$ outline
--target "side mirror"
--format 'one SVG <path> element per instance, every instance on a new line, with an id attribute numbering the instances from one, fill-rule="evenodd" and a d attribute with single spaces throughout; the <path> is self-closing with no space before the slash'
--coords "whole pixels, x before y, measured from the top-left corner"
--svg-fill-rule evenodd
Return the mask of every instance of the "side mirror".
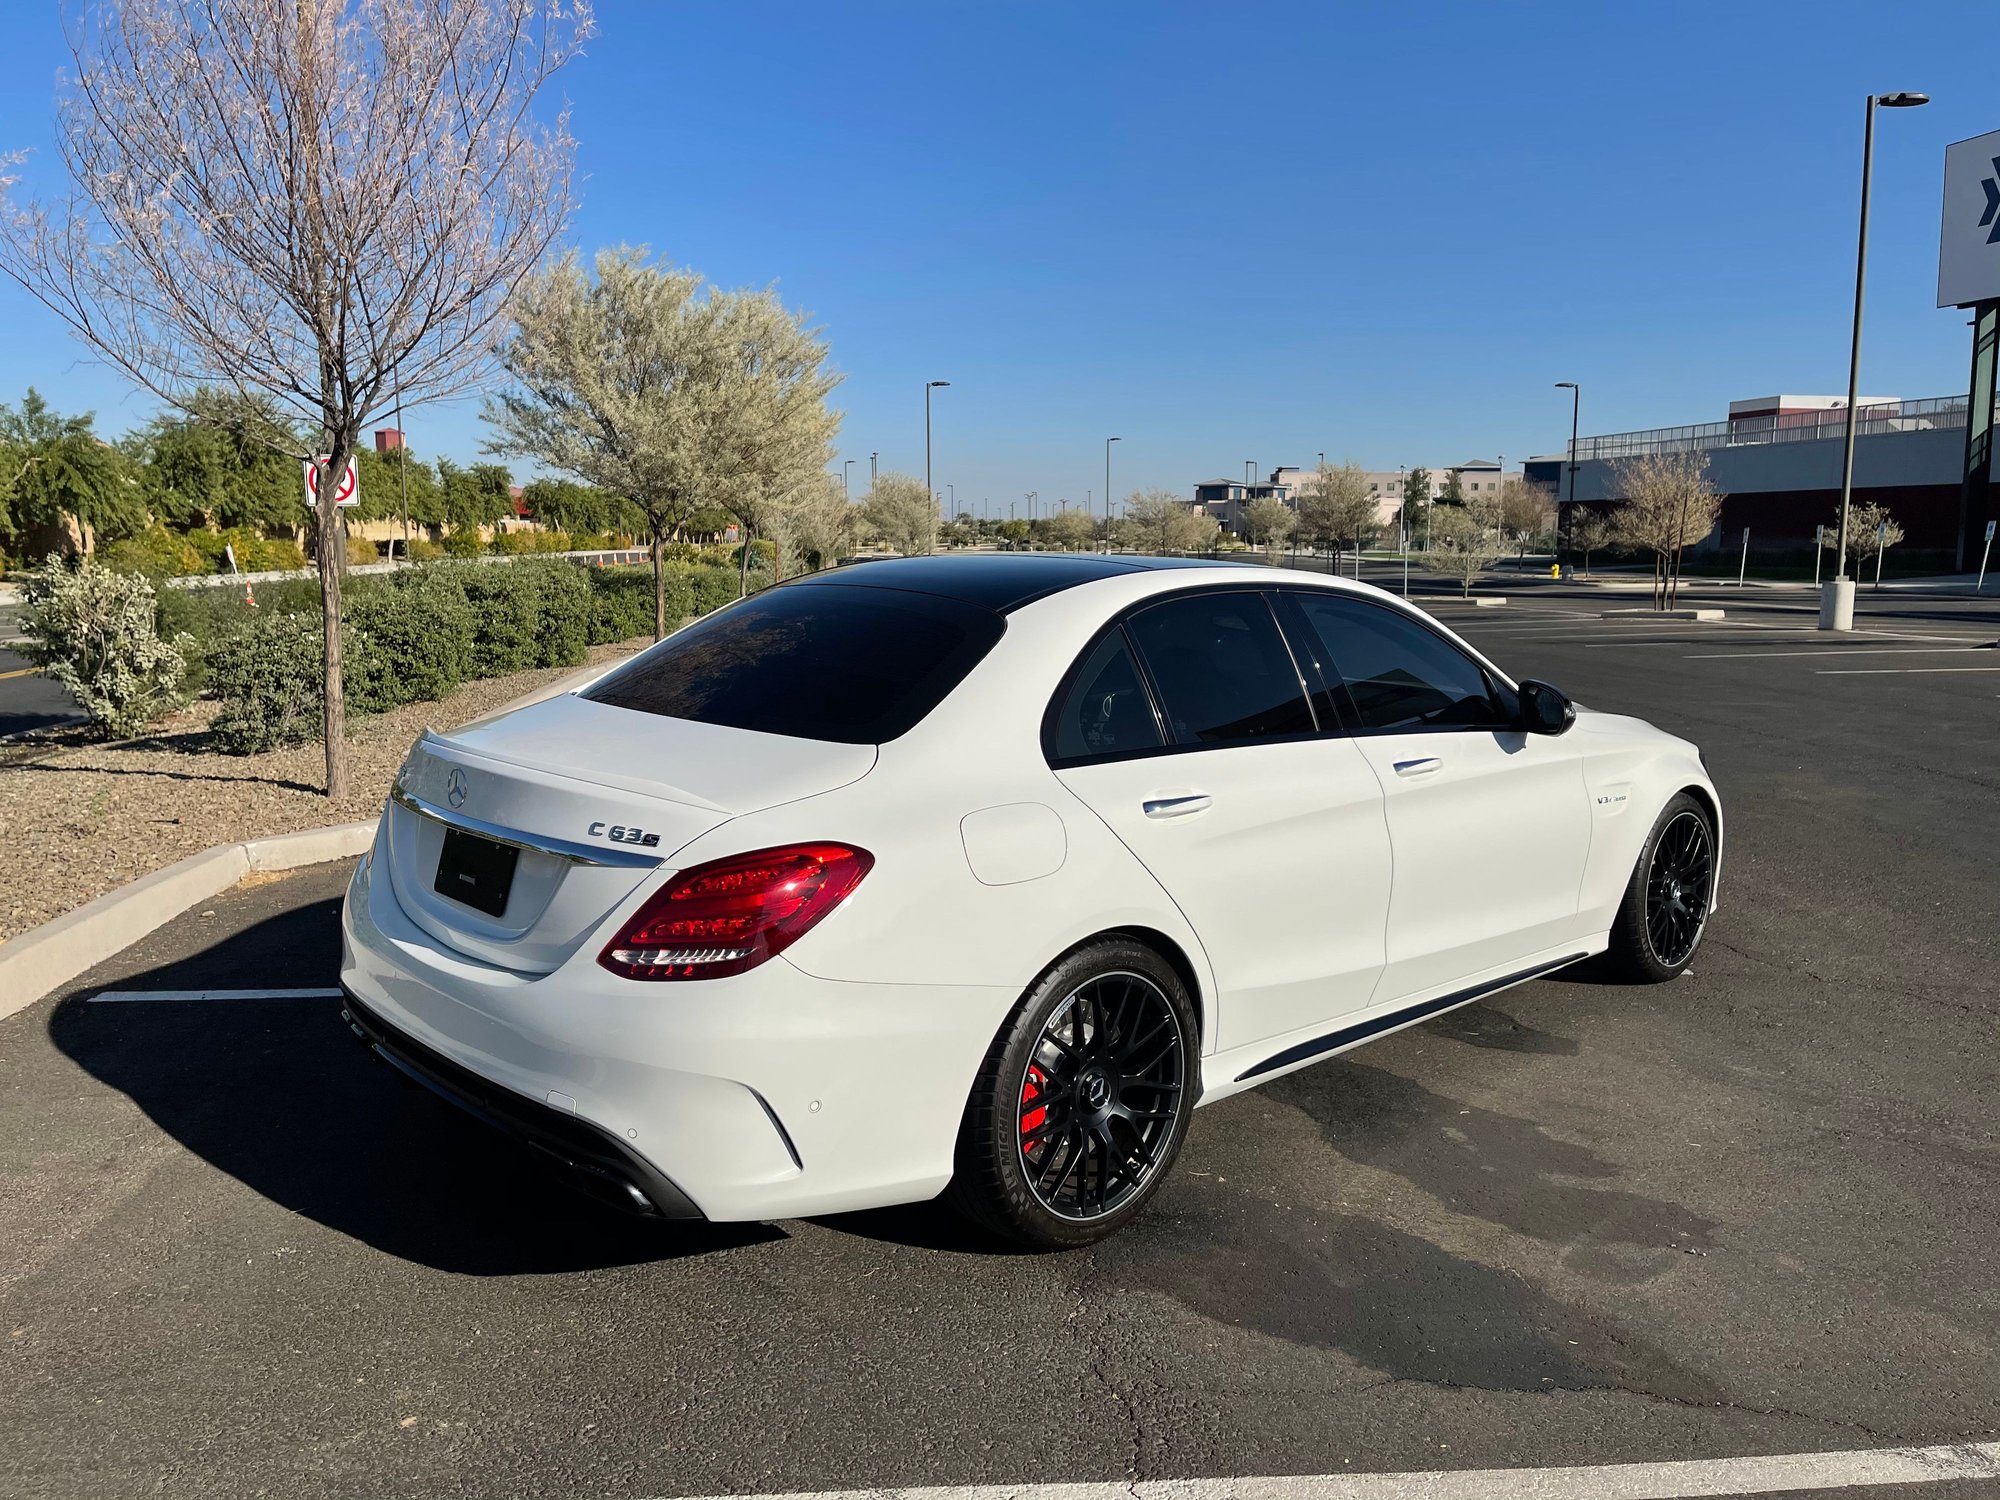
<path id="1" fill-rule="evenodd" d="M 1575 708 L 1568 696 L 1552 685 L 1536 680 L 1523 680 L 1518 686 L 1521 709 L 1521 728 L 1530 733 L 1561 735 L 1575 722 Z"/>

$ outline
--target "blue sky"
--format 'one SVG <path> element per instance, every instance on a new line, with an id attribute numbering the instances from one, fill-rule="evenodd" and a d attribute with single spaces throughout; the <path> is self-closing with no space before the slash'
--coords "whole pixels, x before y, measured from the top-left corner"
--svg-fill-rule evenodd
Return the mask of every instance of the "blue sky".
<path id="1" fill-rule="evenodd" d="M 952 381 L 936 398 L 936 480 L 961 506 L 1102 495 L 1103 437 L 1117 433 L 1115 492 L 1328 457 L 1376 467 L 1558 450 L 1568 436 L 1567 378 L 1583 383 L 1585 432 L 1720 419 L 1732 397 L 1844 390 L 1863 99 L 1870 90 L 1924 89 L 1934 104 L 1880 119 L 1864 392 L 1923 397 L 1964 389 L 1969 341 L 1962 314 L 1933 309 L 1943 146 L 2000 126 L 1989 3 L 1931 4 L 1337 4 L 663 3 L 599 0 L 600 37 L 564 80 L 587 179 L 576 244 L 643 243 L 728 285 L 771 283 L 824 326 L 844 381 L 841 456 L 892 468 L 922 473 L 924 380 Z M 10 284 L 0 290 L 0 401 L 34 384 L 64 408 L 92 407 L 114 432 L 150 411 Z M 30 181 L 45 182 L 54 76 L 65 61 L 53 3 L 14 0 L 0 76 L 0 149 L 38 147 Z M 412 446 L 470 459 L 483 441 L 475 402 L 412 416 Z"/>

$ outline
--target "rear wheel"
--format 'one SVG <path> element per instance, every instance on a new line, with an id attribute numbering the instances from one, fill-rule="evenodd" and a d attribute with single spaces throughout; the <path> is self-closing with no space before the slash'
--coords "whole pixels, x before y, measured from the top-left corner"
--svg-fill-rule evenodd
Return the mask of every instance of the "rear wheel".
<path id="1" fill-rule="evenodd" d="M 1023 1000 L 990 1047 L 969 1099 L 960 1132 L 949 1199 L 961 1212 L 1003 1235 L 1038 1248 L 1070 1248 L 1099 1241 L 1136 1215 L 1158 1187 L 1179 1149 L 1197 1088 L 1197 1032 L 1191 999 L 1176 972 L 1155 951 L 1129 940 L 1109 940 L 1082 948 L 1055 965 Z"/>
<path id="2" fill-rule="evenodd" d="M 1713 896 L 1715 865 L 1715 834 L 1707 812 L 1695 798 L 1684 792 L 1672 799 L 1657 820 L 1638 861 L 1613 927 L 1607 959 L 1615 974 L 1634 982 L 1659 982 L 1677 977 L 1689 965 L 1702 937 Z"/>

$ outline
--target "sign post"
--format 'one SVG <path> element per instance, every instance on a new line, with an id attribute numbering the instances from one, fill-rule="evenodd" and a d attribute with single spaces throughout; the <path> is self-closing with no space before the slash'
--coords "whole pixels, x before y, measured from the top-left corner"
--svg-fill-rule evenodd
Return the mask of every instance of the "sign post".
<path id="1" fill-rule="evenodd" d="M 2000 130 L 1953 144 L 1946 148 L 1937 306 L 1966 308 L 1972 312 L 1973 339 L 1966 441 L 1955 564 L 1960 571 L 1968 567 L 1971 528 L 1981 514 L 1990 514 L 1997 355 L 2000 347 Z"/>
<path id="2" fill-rule="evenodd" d="M 1824 538 L 1825 528 L 1823 524 L 1815 527 L 1815 566 L 1814 587 L 1818 590 L 1821 580 L 1821 567 L 1824 548 Z"/>
<path id="3" fill-rule="evenodd" d="M 1985 531 L 1985 541 L 1975 593 L 1983 593 L 1983 584 L 1996 527 L 1995 521 L 1988 520 Z"/>
<path id="4" fill-rule="evenodd" d="M 1877 566 L 1874 584 L 1875 590 L 1879 591 L 1881 582 L 1883 562 L 1886 549 L 1886 534 L 1888 524 L 1886 520 L 1878 523 L 1877 542 Z"/>
<path id="5" fill-rule="evenodd" d="M 1743 531 L 1742 550 L 1739 567 L 1739 589 L 1744 586 L 1747 569 L 1747 554 L 1750 536 L 1750 529 L 1746 526 Z"/>

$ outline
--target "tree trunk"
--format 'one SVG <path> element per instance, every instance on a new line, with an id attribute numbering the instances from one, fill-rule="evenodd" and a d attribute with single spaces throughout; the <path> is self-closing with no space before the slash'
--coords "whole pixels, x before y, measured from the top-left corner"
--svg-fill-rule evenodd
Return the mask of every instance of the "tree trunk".
<path id="1" fill-rule="evenodd" d="M 344 700 L 341 628 L 343 606 L 342 591 L 346 559 L 345 538 L 336 501 L 348 460 L 354 452 L 354 440 L 346 433 L 333 428 L 329 434 L 327 461 L 321 466 L 316 487 L 315 506 L 318 535 L 318 570 L 322 593 L 323 661 L 322 701 L 326 796 L 331 802 L 344 798 L 348 789 L 344 736 Z"/>
<path id="2" fill-rule="evenodd" d="M 751 529 L 747 524 L 740 524 L 741 543 L 739 550 L 739 598 L 747 598 L 747 582 L 748 564 L 750 555 Z"/>
<path id="3" fill-rule="evenodd" d="M 660 531 L 656 525 L 651 532 L 650 549 L 654 586 L 655 618 L 655 641 L 663 640 L 666 633 L 665 618 L 663 565 L 663 545 Z"/>

